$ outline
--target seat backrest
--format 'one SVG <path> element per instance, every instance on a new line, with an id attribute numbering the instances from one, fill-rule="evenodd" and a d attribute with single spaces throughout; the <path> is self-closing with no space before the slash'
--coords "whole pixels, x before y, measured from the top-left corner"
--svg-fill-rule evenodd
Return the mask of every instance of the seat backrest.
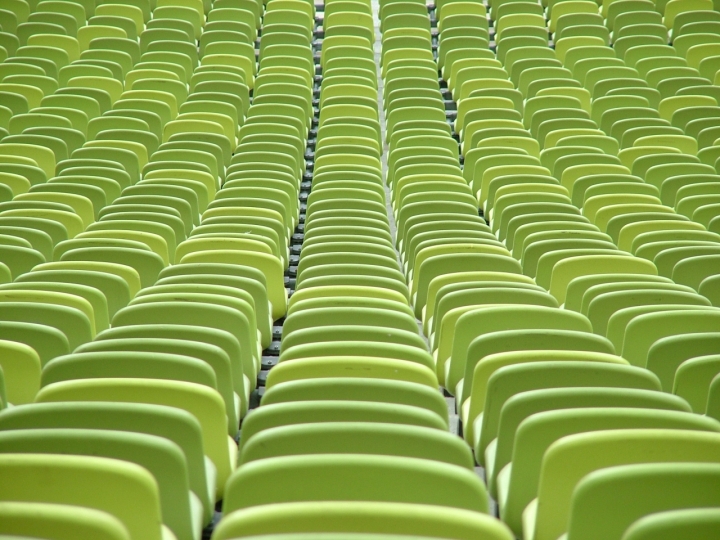
<path id="1" fill-rule="evenodd" d="M 104 511 L 118 518 L 128 530 L 131 539 L 160 540 L 161 536 L 161 514 L 157 484 L 151 474 L 139 465 L 118 460 L 89 456 L 65 456 L 55 455 L 51 457 L 35 454 L 8 454 L 0 456 L 0 477 L 5 488 L 2 495 L 3 500 L 19 500 L 77 505 Z"/>
<path id="2" fill-rule="evenodd" d="M 658 540 L 666 540 L 676 535 L 685 535 L 704 540 L 712 538 L 714 532 L 720 524 L 720 512 L 715 509 L 693 508 L 657 512 L 643 517 L 634 522 L 625 532 L 622 538 L 626 540 L 648 540 L 652 538 Z"/>
<path id="3" fill-rule="evenodd" d="M 717 506 L 717 491 L 712 487 L 720 478 L 720 467 L 716 464 L 647 464 L 612 467 L 593 472 L 578 484 L 571 506 L 568 534 L 569 540 L 581 538 L 596 539 L 619 539 L 628 526 L 643 516 L 671 508 L 703 508 Z M 597 512 L 597 503 L 612 493 L 623 493 L 621 497 L 613 499 L 611 504 L 604 505 L 601 511 Z"/>
<path id="4" fill-rule="evenodd" d="M 550 411 L 539 413 L 521 423 L 516 434 L 513 456 L 513 469 L 511 473 L 507 504 L 509 520 L 516 522 L 520 514 L 533 498 L 539 495 L 538 491 L 544 479 L 541 475 L 546 462 L 544 457 L 548 450 L 564 443 L 564 438 L 576 434 L 588 437 L 595 435 L 602 437 L 602 432 L 618 433 L 620 429 L 632 433 L 637 429 L 687 430 L 693 433 L 699 430 L 711 432 L 713 437 L 717 437 L 717 430 L 720 426 L 711 420 L 685 412 L 639 408 L 608 407 L 610 408 L 586 408 Z M 577 466 L 582 467 L 583 458 L 577 458 Z M 593 455 L 585 458 L 589 460 L 597 456 Z M 623 454 L 615 454 L 617 460 Z"/>
<path id="5" fill-rule="evenodd" d="M 301 424 L 263 430 L 244 446 L 239 458 L 240 465 L 260 459 L 292 455 L 323 454 L 349 454 L 390 455 L 422 458 L 453 464 L 472 470 L 473 462 L 468 448 L 460 439 L 442 431 L 424 427 L 395 425 L 375 423 L 355 423 L 333 422 L 329 423 Z"/>
<path id="6" fill-rule="evenodd" d="M 550 447 L 544 456 L 540 474 L 541 478 L 538 490 L 538 511 L 536 519 L 536 538 L 552 538 L 556 531 L 565 531 L 567 526 L 573 490 L 582 478 L 590 472 L 607 467 L 635 463 L 668 462 L 689 462 L 716 463 L 720 441 L 720 434 L 697 432 L 693 430 L 661 429 L 641 429 L 579 434 L 564 438 Z"/>
<path id="7" fill-rule="evenodd" d="M 30 453 L 58 455 L 99 456 L 134 463 L 148 470 L 157 482 L 163 521 L 179 538 L 192 539 L 194 535 L 190 512 L 189 488 L 186 462 L 182 451 L 170 441 L 153 435 L 104 430 L 62 429 L 36 429 L 10 430 L 0 433 L 0 454 Z"/>
<path id="8" fill-rule="evenodd" d="M 549 388 L 585 386 L 599 386 L 655 390 L 659 389 L 659 383 L 656 377 L 645 370 L 616 362 L 600 361 L 593 362 L 568 360 L 559 362 L 548 361 L 511 365 L 498 370 L 489 378 L 481 425 L 474 427 L 477 442 L 476 455 L 483 452 L 492 439 L 496 438 L 502 406 L 509 398 L 521 392 L 543 388 Z M 469 420 L 473 421 L 480 415 L 471 409 Z"/>
<path id="9" fill-rule="evenodd" d="M 357 378 L 344 378 L 330 378 L 308 379 L 292 381 L 276 385 L 265 392 L 262 399 L 262 406 L 283 403 L 329 400 L 368 401 L 382 403 L 392 403 L 415 406 L 429 410 L 437 414 L 447 424 L 448 416 L 446 404 L 440 393 L 431 388 L 403 381 L 395 381 L 383 379 Z"/>
<path id="10" fill-rule="evenodd" d="M 164 380 L 115 378 L 116 379 L 90 379 L 65 381 L 46 386 L 41 390 L 36 401 L 41 402 L 72 401 L 108 401 L 155 404 L 176 407 L 187 411 L 197 418 L 201 426 L 205 453 L 212 461 L 217 469 L 217 481 L 216 498 L 222 495 L 225 481 L 229 476 L 234 467 L 234 455 L 231 461 L 224 402 L 220 395 L 212 388 L 188 382 Z"/>
<path id="11" fill-rule="evenodd" d="M 479 511 L 486 510 L 487 496 L 483 484 L 475 474 L 459 466 L 422 459 L 395 456 L 347 455 L 328 454 L 276 457 L 259 460 L 245 464 L 230 480 L 223 506 L 224 512 L 256 505 L 309 500 L 374 500 L 390 502 L 409 502 L 441 505 Z M 250 497 L 249 485 L 257 486 L 258 474 L 273 480 L 263 484 L 266 488 Z M 297 485 L 299 481 L 304 487 L 301 493 L 293 494 L 288 485 Z M 382 479 L 395 478 L 391 484 L 383 483 Z M 310 478 L 322 478 L 326 481 L 314 482 Z"/>
<path id="12" fill-rule="evenodd" d="M 38 429 L 92 429 L 124 431 L 149 434 L 167 439 L 178 445 L 183 452 L 187 466 L 190 489 L 200 498 L 205 509 L 205 514 L 209 516 L 213 508 L 214 496 L 214 486 L 210 493 L 208 487 L 213 484 L 207 476 L 204 461 L 201 426 L 196 418 L 188 412 L 181 409 L 167 406 L 135 403 L 84 402 L 48 402 L 13 408 L 0 415 L 0 433 L 9 430 Z"/>
<path id="13" fill-rule="evenodd" d="M 517 394 L 506 401 L 501 411 L 497 442 L 494 455 L 494 461 L 485 463 L 492 472 L 491 484 L 497 480 L 498 473 L 512 460 L 518 427 L 530 416 L 543 412 L 564 409 L 600 408 L 611 407 L 650 409 L 690 412 L 688 405 L 682 398 L 658 391 L 607 387 L 573 387 L 569 388 L 553 388 L 533 390 Z"/>

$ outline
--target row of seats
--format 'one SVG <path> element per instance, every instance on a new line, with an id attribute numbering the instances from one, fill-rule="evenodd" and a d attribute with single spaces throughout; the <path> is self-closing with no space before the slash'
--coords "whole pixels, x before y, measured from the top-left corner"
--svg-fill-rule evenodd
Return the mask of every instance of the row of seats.
<path id="1" fill-rule="evenodd" d="M 456 397 L 465 439 L 474 448 L 476 461 L 485 467 L 490 494 L 497 497 L 501 519 L 521 538 L 662 538 L 651 535 L 673 523 L 673 534 L 711 538 L 718 530 L 717 511 L 658 515 L 637 522 L 644 515 L 675 508 L 718 506 L 709 485 L 716 480 L 718 372 L 718 255 L 715 146 L 716 76 L 703 77 L 698 68 L 702 61 L 709 74 L 717 33 L 712 2 L 577 1 L 539 3 L 493 1 L 490 7 L 491 32 L 482 27 L 484 10 L 475 3 L 452 3 L 471 23 L 463 30 L 438 25 L 438 65 L 457 108 L 454 128 L 464 159 L 461 174 L 449 151 L 421 148 L 425 169 L 442 166 L 449 179 L 463 175 L 434 196 L 428 215 L 442 211 L 436 201 L 471 196 L 485 217 L 492 235 L 472 242 L 444 232 L 443 253 L 413 250 L 408 268 L 416 309 L 430 340 L 440 382 Z M 429 101 L 422 113 L 429 129 L 435 106 Z M 421 179 L 391 179 L 402 188 Z M 429 74 L 421 95 L 436 84 Z M 401 194 L 397 225 L 403 235 Z M 453 214 L 436 220 L 459 219 L 460 206 Z M 495 50 L 473 44 L 494 41 Z M 409 243 L 399 245 L 406 258 Z M 436 16 L 442 23 L 445 5 Z"/>
<path id="2" fill-rule="evenodd" d="M 287 302 L 283 274 L 288 264 L 288 241 L 298 219 L 298 194 L 307 129 L 312 113 L 309 91 L 314 73 L 309 46 L 312 6 L 305 2 L 239 0 L 108 3 L 3 0 L 2 43 L 9 56 L 0 66 L 0 98 L 3 132 L 0 141 L 0 258 L 4 284 L 0 292 L 0 410 L 0 484 L 0 533 L 41 538 L 198 539 L 211 522 L 236 463 L 238 429 L 257 383 L 261 353 L 272 341 L 272 322 L 284 316 Z M 262 18 L 264 36 L 258 72 L 255 44 Z M 295 24 L 304 14 L 307 25 Z"/>
<path id="3" fill-rule="evenodd" d="M 668 537 L 716 538 L 719 529 L 720 312 L 718 152 L 718 15 L 712 0 L 440 1 L 429 7 L 422 1 L 329 0 L 320 11 L 308 0 L 167 0 L 114 3 L 0 0 L 0 54 L 0 238 L 0 485 L 0 534 L 36 538 L 181 539 L 259 537 L 278 540 L 431 538 L 648 540 Z M 462 438 L 451 433 L 459 415 Z"/>
<path id="4" fill-rule="evenodd" d="M 511 538 L 509 530 L 489 515 L 486 487 L 474 472 L 471 452 L 462 440 L 448 432 L 448 408 L 438 391 L 433 362 L 409 304 L 409 292 L 394 248 L 382 172 L 383 137 L 378 99 L 378 78 L 374 49 L 374 27 L 370 2 L 327 2 L 323 16 L 323 39 L 319 59 L 322 77 L 318 99 L 318 124 L 313 144 L 312 184 L 303 215 L 303 238 L 295 284 L 284 323 L 279 361 L 269 372 L 260 406 L 243 421 L 238 468 L 230 479 L 223 503 L 223 517 L 212 538 L 219 540 L 253 533 L 385 533 L 367 538 L 391 538 L 393 534 L 446 538 Z M 393 26 L 393 14 L 383 18 L 383 58 L 390 54 L 390 44 L 404 41 L 403 25 Z M 429 40 L 428 11 L 424 12 Z"/>

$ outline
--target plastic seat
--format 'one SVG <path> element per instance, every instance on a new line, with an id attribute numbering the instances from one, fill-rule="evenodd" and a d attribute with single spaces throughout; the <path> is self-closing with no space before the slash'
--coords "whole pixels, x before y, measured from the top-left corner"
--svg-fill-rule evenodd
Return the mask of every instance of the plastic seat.
<path id="1" fill-rule="evenodd" d="M 131 538 L 160 538 L 164 535 L 161 529 L 160 505 L 157 486 L 151 474 L 146 470 L 134 464 L 104 458 L 85 456 L 54 456 L 50 458 L 40 455 L 28 455 L 8 454 L 0 457 L 0 469 L 4 478 L 4 485 L 13 485 L 13 491 L 5 490 L 3 500 L 68 504 L 102 511 L 116 517 L 128 531 Z M 110 486 L 116 486 L 112 498 L 105 495 Z M 78 482 L 82 483 L 84 489 L 77 489 Z M 118 490 L 123 492 L 124 497 L 118 497 Z M 56 482 L 48 483 L 49 478 L 55 478 Z M 17 481 L 12 478 L 23 478 L 22 482 Z"/>
<path id="2" fill-rule="evenodd" d="M 256 335 L 253 331 L 257 326 L 254 310 L 254 299 L 247 291 L 237 290 L 217 284 L 190 284 L 176 283 L 169 284 L 157 285 L 140 293 L 131 301 L 130 306 L 157 302 L 172 301 L 193 301 L 211 306 L 216 305 L 230 308 L 237 312 L 239 317 L 236 322 L 241 326 L 235 331 L 245 335 L 246 342 L 251 346 L 249 351 L 253 353 Z"/>
<path id="3" fill-rule="evenodd" d="M 718 297 L 718 285 L 719 281 L 717 276 L 709 276 L 704 279 L 701 283 L 698 289 L 698 292 L 710 300 L 712 305 L 717 306 L 720 304 Z"/>
<path id="4" fill-rule="evenodd" d="M 468 348 L 471 342 L 477 337 L 491 332 L 518 329 L 530 329 L 535 328 L 560 329 L 576 331 L 590 331 L 590 324 L 585 317 L 556 310 L 551 304 L 539 300 L 538 305 L 522 304 L 501 306 L 497 305 L 464 306 L 451 311 L 440 321 L 434 342 L 437 346 L 437 358 L 438 372 L 445 372 L 445 383 L 453 389 L 464 375 Z"/>
<path id="5" fill-rule="evenodd" d="M 436 413 L 426 409 L 404 403 L 398 399 L 393 405 L 384 402 L 356 401 L 345 395 L 342 399 L 333 399 L 334 395 L 327 398 L 317 402 L 314 398 L 297 402 L 291 401 L 266 403 L 248 418 L 243 426 L 241 447 L 266 430 L 297 424 L 305 424 L 312 418 L 312 423 L 343 422 L 368 422 L 388 424 L 406 424 L 441 430 L 445 429 L 446 423 Z M 282 383 L 268 389 L 281 394 L 285 384 L 294 385 L 302 384 L 306 386 L 310 383 L 306 380 Z M 386 384 L 394 386 L 405 383 L 378 381 L 379 384 Z M 351 379 L 364 385 L 365 379 Z M 322 379 L 327 383 L 329 379 Z"/>
<path id="6" fill-rule="evenodd" d="M 709 302 L 704 297 L 696 296 L 693 292 L 686 290 L 637 290 L 608 292 L 593 297 L 592 289 L 585 294 L 583 305 L 596 333 L 605 334 L 607 330 L 607 324 L 613 313 L 627 307 L 634 305 L 651 305 L 655 303 L 666 305 L 675 303 L 688 306 L 710 306 Z"/>
<path id="7" fill-rule="evenodd" d="M 60 330 L 67 338 L 72 349 L 84 342 L 91 340 L 94 334 L 94 316 L 91 304 L 84 299 L 70 294 L 46 291 L 6 291 L 2 292 L 3 308 L 3 319 L 7 321 L 30 322 L 46 324 Z"/>
<path id="8" fill-rule="evenodd" d="M 312 500 L 322 496 L 324 500 L 356 500 L 358 495 L 331 488 L 333 483 L 323 483 L 323 487 L 316 491 L 308 485 L 295 496 L 287 497 L 287 490 L 282 490 L 282 483 L 299 474 L 320 473 L 319 467 L 334 475 L 358 475 L 352 484 L 356 486 L 365 484 L 362 497 L 368 500 L 383 500 L 389 502 L 430 503 L 441 500 L 445 506 L 483 511 L 486 506 L 486 496 L 484 488 L 475 476 L 470 476 L 468 469 L 433 461 L 389 456 L 371 456 L 333 455 L 321 456 L 294 456 L 267 458 L 245 464 L 230 480 L 223 510 L 229 512 L 268 501 L 273 503 Z M 262 473 L 273 476 L 278 475 L 276 480 L 260 500 L 248 501 L 246 485 L 257 474 Z M 397 490 L 377 492 L 373 487 L 379 485 L 377 474 L 384 476 L 411 474 L 413 478 L 420 479 L 427 475 L 428 479 L 416 485 L 400 482 L 394 485 L 405 486 Z M 420 486 L 430 487 L 430 478 L 434 478 L 435 489 L 423 494 Z M 451 491 L 447 490 L 452 485 L 456 487 Z M 333 493 L 327 493 L 328 487 Z"/>
<path id="9" fill-rule="evenodd" d="M 641 315 L 630 321 L 625 331 L 622 355 L 635 365 L 646 365 L 649 348 L 659 339 L 668 336 L 689 333 L 684 329 L 690 327 L 694 332 L 713 331 L 713 322 L 716 316 L 715 310 L 711 308 L 707 311 L 696 309 L 687 309 L 680 311 L 668 311 Z M 663 321 L 663 324 L 671 324 L 671 327 L 658 328 L 651 325 L 657 321 Z"/>
<path id="10" fill-rule="evenodd" d="M 546 388 L 556 388 L 564 386 L 603 386 L 655 390 L 659 389 L 659 382 L 653 374 L 622 363 L 619 358 L 608 355 L 595 355 L 599 361 L 572 361 L 573 353 L 560 351 L 554 355 L 559 358 L 564 356 L 566 361 L 555 361 L 549 360 L 553 356 L 546 354 L 547 361 L 505 366 L 495 372 L 488 381 L 488 391 L 484 405 L 489 406 L 484 410 L 471 398 L 463 407 L 467 406 L 466 425 L 473 425 L 473 430 L 464 434 L 465 438 L 474 448 L 477 456 L 483 456 L 488 444 L 496 437 L 501 410 L 505 400 L 522 391 Z M 592 383 L 588 377 L 597 377 Z M 493 394 L 494 400 L 487 399 Z M 501 389 L 502 395 L 497 393 Z"/>
<path id="11" fill-rule="evenodd" d="M 423 309 L 422 315 L 425 331 L 431 338 L 431 343 L 434 347 L 433 334 L 437 331 L 438 325 L 435 315 L 438 304 L 438 299 L 441 291 L 445 290 L 447 293 L 467 287 L 472 288 L 476 282 L 480 288 L 487 282 L 497 282 L 493 285 L 501 286 L 505 284 L 510 287 L 515 285 L 525 289 L 537 288 L 529 277 L 520 274 L 497 272 L 474 272 L 470 271 L 447 274 L 439 276 L 431 280 L 428 289 L 428 297 L 426 305 Z"/>
<path id="12" fill-rule="evenodd" d="M 233 374 L 233 370 L 243 370 L 243 366 L 231 363 L 231 359 L 218 347 L 212 345 L 188 342 L 184 345 L 176 340 L 164 338 L 129 338 L 125 339 L 106 339 L 78 348 L 77 353 L 108 353 L 118 351 L 141 352 L 167 354 L 196 358 L 208 364 L 215 374 L 216 386 L 225 400 L 228 417 L 228 430 L 234 429 L 238 421 L 238 416 L 245 407 L 241 402 L 245 397 L 245 390 L 241 374 Z M 245 370 L 249 376 L 255 375 L 255 371 L 248 366 Z"/>
<path id="13" fill-rule="evenodd" d="M 39 379 L 40 359 L 37 353 L 28 345 L 11 341 L 0 340 L 0 346 L 3 351 L 2 363 L 0 367 L 3 372 L 6 391 L 6 398 L 10 404 L 17 405 L 32 402 L 39 388 Z"/>
<path id="14" fill-rule="evenodd" d="M 692 334 L 683 334 L 673 335 L 662 338 L 653 344 L 648 353 L 648 369 L 657 374 L 660 379 L 664 389 L 671 391 L 673 387 L 673 382 L 679 368 L 686 360 L 715 353 L 713 347 L 717 336 L 711 332 L 699 332 Z M 701 408 L 705 407 L 704 398 Z M 695 406 L 699 406 L 697 402 L 692 402 Z"/>
<path id="15" fill-rule="evenodd" d="M 680 510 L 670 510 L 648 515 L 635 521 L 625 532 L 622 538 L 626 540 L 643 540 L 653 538 L 662 539 L 673 534 L 688 534 L 702 540 L 711 537 L 718 523 L 718 513 L 711 509 L 682 509 Z"/>
<path id="16" fill-rule="evenodd" d="M 400 503 L 346 502 L 300 502 L 275 505 L 264 505 L 234 512 L 223 521 L 216 534 L 219 540 L 235 538 L 239 531 L 250 534 L 310 531 L 315 535 L 321 532 L 331 532 L 334 536 L 343 531 L 362 532 L 360 531 L 408 534 L 448 534 L 458 538 L 464 535 L 479 535 L 494 540 L 510 540 L 512 533 L 498 521 L 480 513 L 446 507 Z M 378 521 L 370 522 L 364 515 L 372 515 Z M 333 520 L 327 520 L 329 514 Z M 268 523 L 274 524 L 268 529 Z"/>
<path id="17" fill-rule="evenodd" d="M 388 306 L 389 302 L 385 301 L 375 301 L 367 307 L 359 307 L 352 309 L 341 305 L 337 307 L 314 308 L 302 311 L 297 311 L 287 317 L 284 329 L 286 337 L 295 331 L 310 327 L 321 326 L 331 326 L 347 324 L 392 327 L 411 332 L 415 332 L 414 321 L 407 312 L 400 313 L 381 308 L 382 305 Z"/>
<path id="18" fill-rule="evenodd" d="M 432 371 L 428 355 L 421 350 L 405 347 L 405 359 L 387 358 L 392 354 L 382 351 L 378 351 L 382 356 L 352 356 L 354 344 L 350 343 L 348 347 L 340 348 L 336 351 L 330 350 L 341 355 L 320 356 L 320 355 L 288 360 L 281 363 L 268 378 L 267 387 L 286 381 L 304 378 L 346 376 L 354 372 L 358 374 L 365 372 L 364 376 L 397 380 L 406 380 L 428 385 L 432 387 L 437 384 L 437 380 Z M 403 354 L 398 354 L 399 358 L 403 358 Z"/>
<path id="19" fill-rule="evenodd" d="M 710 354 L 705 356 L 701 355 L 692 357 L 685 361 L 679 365 L 675 374 L 673 385 L 673 393 L 686 399 L 691 405 L 694 411 L 701 413 L 705 411 L 706 407 L 710 384 L 717 374 L 717 355 Z"/>
<path id="20" fill-rule="evenodd" d="M 473 340 L 468 349 L 464 379 L 460 396 L 461 402 L 465 403 L 473 394 L 482 402 L 485 391 L 486 379 L 493 371 L 508 362 L 516 362 L 519 356 L 511 353 L 527 350 L 528 361 L 542 360 L 544 353 L 537 355 L 538 351 L 578 351 L 579 355 L 590 359 L 603 357 L 587 353 L 614 354 L 614 349 L 608 341 L 599 336 L 595 336 L 588 333 L 571 330 L 562 330 L 543 329 L 539 330 L 516 330 L 491 332 Z M 553 343 L 553 340 L 563 337 L 564 343 Z M 482 368 L 477 367 L 480 362 L 485 362 Z M 477 382 L 481 383 L 480 388 L 474 388 Z M 518 339 L 519 343 L 513 344 L 512 339 Z"/>
<path id="21" fill-rule="evenodd" d="M 615 514 L 614 520 L 604 522 L 603 526 L 595 529 L 598 535 L 602 534 L 604 538 L 620 538 L 625 530 L 640 517 L 680 505 L 684 508 L 705 507 L 714 505 L 713 493 L 710 484 L 718 473 L 718 467 L 714 464 L 643 464 L 604 468 L 591 474 L 578 484 L 571 506 L 568 538 L 572 540 L 584 531 L 596 525 L 588 516 L 586 505 L 607 489 L 622 490 L 633 497 L 633 502 L 617 499 L 610 505 L 604 507 L 601 513 L 622 508 L 620 512 Z M 665 495 L 659 500 L 651 498 L 635 498 L 641 494 L 657 493 L 660 489 Z M 666 486 L 673 486 L 671 490 L 665 491 Z M 591 533 L 587 538 L 596 538 Z"/>
<path id="22" fill-rule="evenodd" d="M 664 411 L 690 412 L 687 403 L 680 398 L 663 393 L 646 390 L 594 387 L 576 387 L 572 388 L 553 388 L 534 390 L 518 394 L 508 399 L 501 412 L 497 437 L 487 446 L 485 461 L 488 472 L 490 493 L 497 497 L 498 487 L 498 478 L 503 470 L 512 463 L 515 454 L 514 445 L 520 426 L 524 424 L 523 430 L 529 426 L 524 421 L 538 413 L 561 410 L 594 408 L 598 413 L 600 408 L 622 407 L 620 408 L 656 409 Z M 505 495 L 511 487 L 507 481 L 511 479 L 512 471 L 510 467 L 503 474 Z M 520 457 L 521 449 L 516 453 Z M 508 501 L 504 499 L 503 506 Z"/>
<path id="23" fill-rule="evenodd" d="M 29 533 L 36 537 L 41 535 L 47 538 L 62 540 L 87 535 L 103 540 L 129 540 L 128 532 L 119 521 L 109 514 L 102 511 L 63 504 L 54 504 L 31 502 L 5 502 L 0 504 L 0 514 L 3 518 L 3 525 L 0 532 L 5 539 L 20 538 L 14 534 L 22 534 L 25 539 Z"/>
<path id="24" fill-rule="evenodd" d="M 266 391 L 262 399 L 263 406 L 278 403 L 294 403 L 308 401 L 364 401 L 415 406 L 433 412 L 447 425 L 448 418 L 447 409 L 440 394 L 433 389 L 428 387 L 408 382 L 366 378 L 361 377 L 353 378 L 346 377 L 330 378 L 303 379 L 275 385 Z"/>
<path id="25" fill-rule="evenodd" d="M 690 286 L 697 290 L 704 279 L 716 273 L 713 269 L 718 257 L 715 255 L 699 255 L 687 258 L 677 263 L 673 269 L 673 279 L 679 283 Z"/>
<path id="26" fill-rule="evenodd" d="M 254 267 L 262 271 L 267 281 L 269 298 L 272 305 L 272 315 L 274 320 L 284 315 L 287 303 L 285 289 L 283 284 L 281 263 L 271 255 L 260 253 L 244 251 L 212 251 L 187 254 L 180 262 L 184 263 L 219 263 L 223 264 L 237 262 L 246 266 Z"/>
<path id="27" fill-rule="evenodd" d="M 3 432 L 0 436 L 0 454 L 24 453 L 60 455 L 65 454 L 107 457 L 129 462 L 136 463 L 150 472 L 158 483 L 160 503 L 166 525 L 180 538 L 196 538 L 200 529 L 202 508 L 198 505 L 191 511 L 191 499 L 189 494 L 187 470 L 181 450 L 167 441 L 148 435 L 104 430 L 46 429 L 24 429 Z"/>
<path id="28" fill-rule="evenodd" d="M 613 255 L 604 256 L 590 255 L 581 255 L 576 257 L 572 257 L 559 261 L 553 265 L 550 282 L 550 292 L 561 302 L 565 301 L 567 287 L 574 278 L 591 274 L 626 273 L 633 273 L 649 275 L 657 275 L 657 268 L 649 261 Z"/>
<path id="29" fill-rule="evenodd" d="M 203 459 L 202 438 L 200 425 L 192 415 L 179 409 L 162 406 L 125 403 L 106 403 L 96 402 L 76 403 L 49 403 L 14 409 L 12 413 L 4 415 L 0 421 L 2 430 L 64 428 L 132 431 L 162 437 L 176 443 L 183 451 L 187 465 L 190 488 L 202 503 L 204 510 L 203 523 L 212 515 L 212 502 L 215 496 L 214 476 Z"/>
<path id="30" fill-rule="evenodd" d="M 545 537 L 544 533 L 554 534 L 553 530 L 563 530 L 568 520 L 574 481 L 567 482 L 567 470 L 568 456 L 583 446 L 585 459 L 572 459 L 582 471 L 574 478 L 578 481 L 596 466 L 603 467 L 636 462 L 649 462 L 645 449 L 651 447 L 658 451 L 651 461 L 713 463 L 712 449 L 717 443 L 717 435 L 686 432 L 681 434 L 670 430 L 648 430 L 586 434 L 572 436 L 556 446 L 544 459 L 541 473 L 543 477 L 538 488 L 538 507 L 534 532 L 540 537 Z M 551 489 L 558 476 L 558 464 L 563 470 L 561 483 L 567 487 L 564 493 L 559 489 Z M 544 494 L 550 495 L 545 499 L 549 504 L 540 508 Z M 556 461 L 562 454 L 562 466 Z"/>
<path id="31" fill-rule="evenodd" d="M 188 352 L 194 348 L 213 361 L 214 356 L 220 372 L 224 371 L 229 380 L 219 383 L 225 387 L 231 383 L 233 389 L 239 394 L 242 408 L 246 405 L 244 397 L 253 386 L 255 375 L 255 364 L 243 366 L 242 361 L 247 359 L 241 355 L 239 344 L 236 337 L 226 331 L 196 326 L 188 326 L 173 324 L 146 324 L 121 327 L 105 332 L 98 336 L 98 341 L 111 340 L 110 344 L 93 343 L 88 350 L 97 350 L 119 348 L 133 349 L 133 345 L 145 343 L 141 340 L 154 339 L 168 340 L 176 342 L 180 336 L 184 336 L 188 342 Z M 223 356 L 229 358 L 230 375 L 222 366 L 228 363 Z M 231 404 L 234 400 L 227 394 L 228 390 L 224 390 Z M 244 366 L 248 370 L 243 373 Z"/>
<path id="32" fill-rule="evenodd" d="M 472 467 L 472 460 L 468 448 L 459 441 L 438 430 L 413 426 L 403 426 L 364 422 L 328 422 L 309 425 L 298 425 L 267 429 L 253 436 L 252 440 L 245 442 L 239 458 L 241 464 L 249 463 L 256 460 L 283 456 L 317 454 L 342 454 L 346 453 L 416 457 L 438 461 L 468 468 Z"/>
<path id="33" fill-rule="evenodd" d="M 230 445 L 235 445 L 227 435 L 224 407 L 222 400 L 217 392 L 204 386 L 185 382 L 138 379 L 89 379 L 61 382 L 45 387 L 38 398 L 38 402 L 67 401 L 66 395 L 72 395 L 75 401 L 98 401 L 105 400 L 112 395 L 114 401 L 149 403 L 179 407 L 193 414 L 199 421 L 202 427 L 205 451 L 217 468 L 217 496 L 222 496 L 225 480 L 229 475 L 234 466 L 230 459 Z"/>

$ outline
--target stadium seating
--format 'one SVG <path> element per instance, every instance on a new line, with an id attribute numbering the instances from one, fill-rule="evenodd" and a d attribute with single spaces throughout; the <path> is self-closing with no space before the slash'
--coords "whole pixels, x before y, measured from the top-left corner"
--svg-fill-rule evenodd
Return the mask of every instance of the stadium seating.
<path id="1" fill-rule="evenodd" d="M 720 0 L 123 0 L 0 0 L 0 538 L 131 540 L 452 540 L 717 540 L 720 532 Z"/>

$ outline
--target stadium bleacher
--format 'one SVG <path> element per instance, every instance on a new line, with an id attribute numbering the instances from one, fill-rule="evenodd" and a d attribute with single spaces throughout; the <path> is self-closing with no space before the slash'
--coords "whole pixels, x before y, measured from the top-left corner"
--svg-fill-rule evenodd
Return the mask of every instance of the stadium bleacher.
<path id="1" fill-rule="evenodd" d="M 639 540 L 720 540 L 720 0 L 151 0 L 0 0 L 0 540 Z"/>

